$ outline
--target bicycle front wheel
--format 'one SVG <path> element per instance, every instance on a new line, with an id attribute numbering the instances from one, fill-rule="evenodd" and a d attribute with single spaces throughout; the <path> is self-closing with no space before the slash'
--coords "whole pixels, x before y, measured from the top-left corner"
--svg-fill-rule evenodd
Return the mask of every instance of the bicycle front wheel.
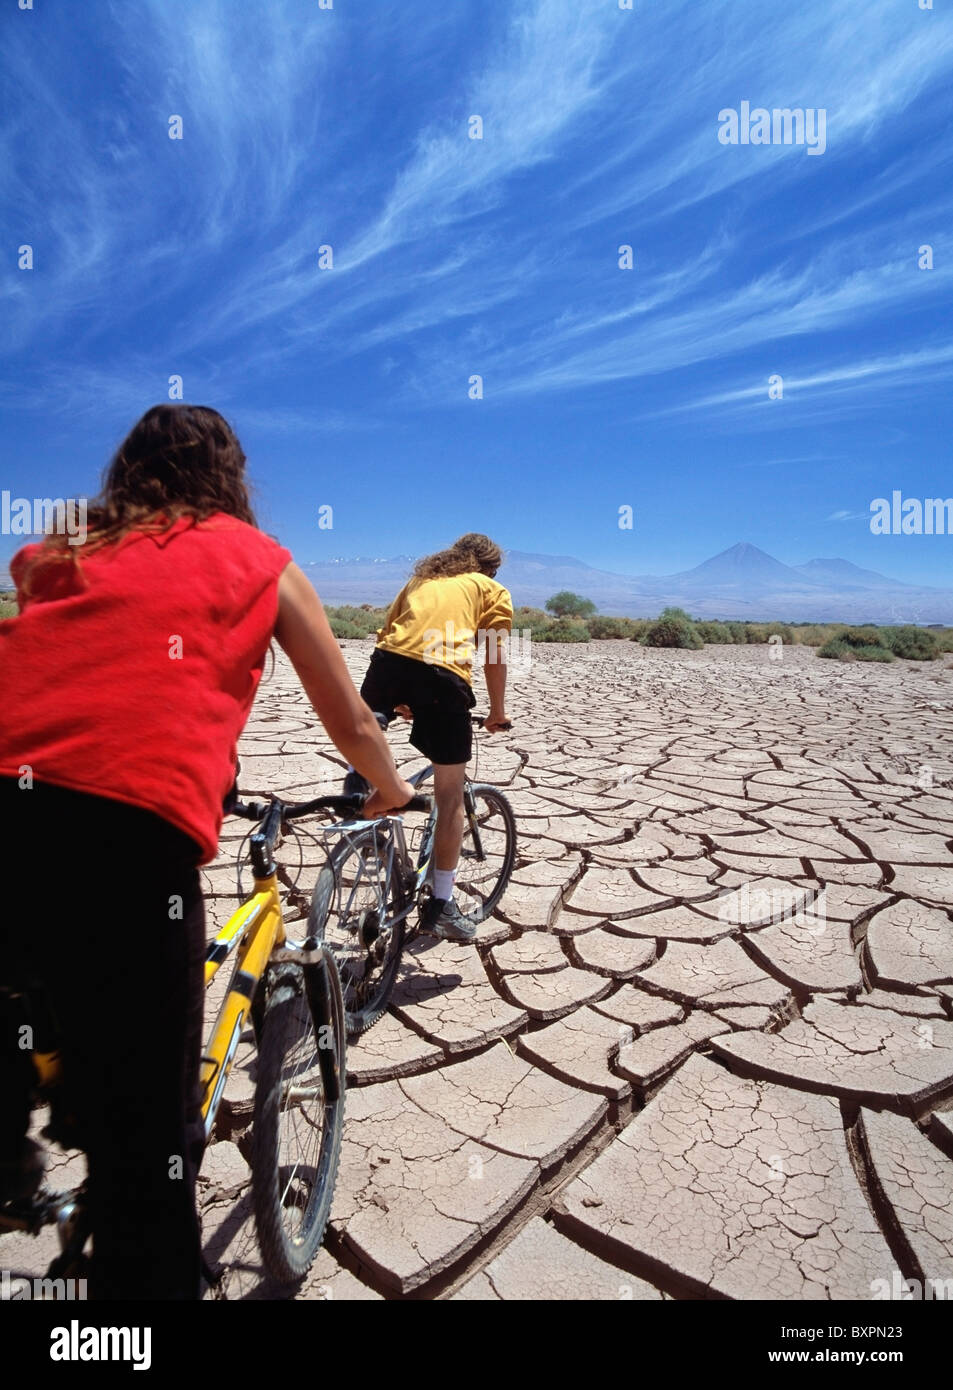
<path id="1" fill-rule="evenodd" d="M 356 1036 L 368 1030 L 385 1012 L 403 952 L 405 936 L 405 918 L 399 917 L 407 900 L 399 867 L 385 846 L 380 845 L 377 832 L 371 829 L 342 840 L 331 854 L 329 864 L 321 872 L 314 889 L 308 923 L 308 935 L 324 942 L 335 956 L 340 972 L 348 1036 Z"/>
<path id="2" fill-rule="evenodd" d="M 253 1200 L 260 1251 L 269 1273 L 281 1283 L 296 1282 L 307 1272 L 322 1241 L 329 1216 L 340 1152 L 345 1102 L 345 1028 L 343 1004 L 336 967 L 332 960 L 314 968 L 323 973 L 310 1001 L 302 970 L 295 965 L 279 967 L 272 976 L 262 1019 L 254 1113 L 252 1183 Z"/>
<path id="3" fill-rule="evenodd" d="M 461 912 L 471 923 L 480 924 L 492 914 L 506 889 L 515 864 L 517 846 L 515 814 L 505 795 L 496 788 L 487 784 L 471 783 L 465 791 L 465 817 L 463 843 L 454 886 L 454 895 Z"/>

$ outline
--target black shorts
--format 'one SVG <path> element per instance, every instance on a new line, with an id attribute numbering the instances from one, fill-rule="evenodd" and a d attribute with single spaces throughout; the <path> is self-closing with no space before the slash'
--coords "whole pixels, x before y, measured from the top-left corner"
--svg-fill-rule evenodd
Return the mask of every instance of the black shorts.
<path id="1" fill-rule="evenodd" d="M 393 717 L 395 705 L 406 704 L 413 713 L 410 743 L 435 764 L 458 764 L 468 762 L 472 749 L 472 727 L 469 714 L 476 702 L 471 687 L 462 677 L 444 667 L 376 648 L 360 692 L 363 699 L 374 711 Z"/>

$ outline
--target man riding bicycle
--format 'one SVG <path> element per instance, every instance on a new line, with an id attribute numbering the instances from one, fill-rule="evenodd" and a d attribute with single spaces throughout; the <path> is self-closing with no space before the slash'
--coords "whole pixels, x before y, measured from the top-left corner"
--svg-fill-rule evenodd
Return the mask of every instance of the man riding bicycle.
<path id="1" fill-rule="evenodd" d="M 449 548 L 418 561 L 411 578 L 389 607 L 360 694 L 376 713 L 413 719 L 410 742 L 433 763 L 437 818 L 434 849 L 433 893 L 421 922 L 423 929 L 445 940 L 473 942 L 477 927 L 462 914 L 453 898 L 453 884 L 462 845 L 464 825 L 463 793 L 466 765 L 472 752 L 472 657 L 476 642 L 482 646 L 490 709 L 483 727 L 491 733 L 509 724 L 504 703 L 506 676 L 505 652 L 499 650 L 512 629 L 513 607 L 510 593 L 493 578 L 503 560 L 500 548 L 484 534 L 467 533 Z M 345 781 L 345 794 L 362 790 L 367 784 L 351 769 Z"/>

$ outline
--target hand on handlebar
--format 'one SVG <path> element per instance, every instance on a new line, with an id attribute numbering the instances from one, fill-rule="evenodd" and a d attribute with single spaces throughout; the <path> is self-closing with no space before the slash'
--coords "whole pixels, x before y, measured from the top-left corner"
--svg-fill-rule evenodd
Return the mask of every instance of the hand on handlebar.
<path id="1" fill-rule="evenodd" d="M 397 810 L 417 795 L 416 789 L 403 779 L 399 779 L 392 791 L 386 794 L 377 789 L 373 790 L 364 805 L 362 813 L 368 820 L 385 815 L 392 811 Z"/>
<path id="2" fill-rule="evenodd" d="M 482 726 L 485 732 L 492 733 L 503 730 L 508 730 L 511 726 L 511 722 L 504 711 L 499 714 L 486 716 Z"/>

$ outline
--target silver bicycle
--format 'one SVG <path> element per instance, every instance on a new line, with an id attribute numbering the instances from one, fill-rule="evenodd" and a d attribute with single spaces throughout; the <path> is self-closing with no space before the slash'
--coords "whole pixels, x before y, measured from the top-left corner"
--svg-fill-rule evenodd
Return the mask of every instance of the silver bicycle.
<path id="1" fill-rule="evenodd" d="M 308 921 L 308 937 L 326 943 L 335 957 L 340 971 L 348 1034 L 352 1037 L 368 1030 L 385 1012 L 408 935 L 419 931 L 419 921 L 410 926 L 408 920 L 415 907 L 420 910 L 431 895 L 432 855 L 437 814 L 432 797 L 420 792 L 434 771 L 430 764 L 408 778 L 419 794 L 398 811 L 374 820 L 341 819 L 323 829 L 337 840 L 314 886 Z M 516 860 L 516 820 L 511 805 L 499 788 L 467 779 L 464 786 L 465 835 L 454 888 L 458 908 L 470 923 L 478 924 L 490 916 L 505 891 Z M 323 798 L 324 808 L 344 816 L 359 814 L 364 796 Z M 418 811 L 428 815 L 425 823 L 405 828 L 403 816 Z M 473 723 L 481 728 L 485 718 L 473 715 Z M 382 715 L 377 716 L 383 729 L 390 722 Z"/>

